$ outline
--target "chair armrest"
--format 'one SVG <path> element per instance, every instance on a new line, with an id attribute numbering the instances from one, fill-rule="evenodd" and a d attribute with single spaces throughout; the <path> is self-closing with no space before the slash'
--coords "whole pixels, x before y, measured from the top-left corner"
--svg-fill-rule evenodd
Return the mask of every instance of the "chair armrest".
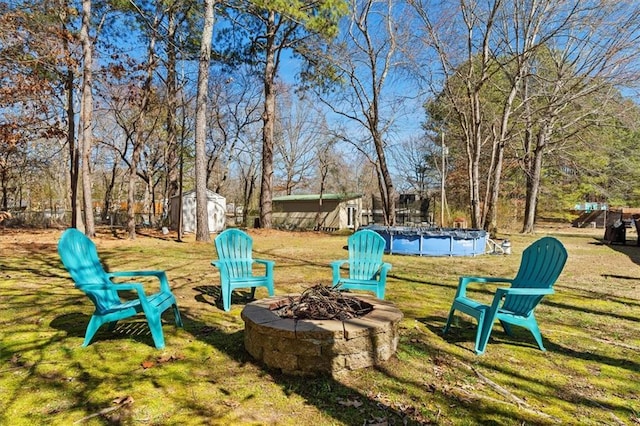
<path id="1" fill-rule="evenodd" d="M 222 282 L 226 282 L 230 279 L 229 276 L 229 271 L 225 261 L 223 260 L 217 259 L 219 260 L 215 260 L 211 261 L 211 265 L 219 269 L 220 277 Z"/>
<path id="2" fill-rule="evenodd" d="M 489 309 L 489 318 L 495 318 L 496 313 L 504 301 L 506 295 L 523 295 L 540 296 L 554 293 L 554 289 L 550 288 L 497 288 L 491 305 Z M 494 320 L 484 324 L 485 325 L 484 333 L 488 332 Z"/>
<path id="3" fill-rule="evenodd" d="M 496 296 L 501 295 L 499 296 L 508 295 L 529 295 L 533 296 L 540 295 L 549 295 L 555 293 L 554 289 L 550 288 L 497 288 L 496 291 Z"/>
<path id="4" fill-rule="evenodd" d="M 219 260 L 215 260 L 211 261 L 211 265 L 219 269 L 221 274 L 227 274 L 229 261 L 221 259 L 217 259 Z"/>
<path id="5" fill-rule="evenodd" d="M 386 279 L 387 273 L 392 269 L 392 265 L 389 263 L 387 262 L 385 262 L 383 263 L 382 264 L 379 272 L 380 276 L 381 281 L 382 280 Z"/>
<path id="6" fill-rule="evenodd" d="M 137 295 L 143 305 L 147 304 L 147 299 L 146 295 L 144 291 L 144 286 L 140 283 L 121 283 L 101 284 L 97 284 L 92 283 L 88 284 L 76 284 L 76 287 L 82 291 L 88 293 L 94 291 L 114 290 L 117 291 L 136 291 Z"/>
<path id="7" fill-rule="evenodd" d="M 268 277 L 273 275 L 274 268 L 275 264 L 275 261 L 262 259 L 254 259 L 254 262 L 260 264 L 265 265 L 266 268 L 265 275 L 266 276 Z"/>
<path id="8" fill-rule="evenodd" d="M 340 270 L 341 266 L 350 262 L 346 259 L 342 259 L 340 260 L 336 260 L 331 262 L 330 265 L 332 268 L 332 285 L 334 286 L 338 284 L 340 280 Z"/>
<path id="9" fill-rule="evenodd" d="M 336 260 L 331 262 L 330 264 L 332 268 L 339 268 L 343 265 L 349 262 L 349 260 L 345 259 L 341 259 L 343 260 Z"/>
<path id="10" fill-rule="evenodd" d="M 160 287 L 161 291 L 166 292 L 171 292 L 168 281 L 165 271 L 159 270 L 147 270 L 143 271 L 118 271 L 106 273 L 109 278 L 118 278 L 141 277 L 149 277 L 149 276 L 158 278 L 160 282 Z"/>
<path id="11" fill-rule="evenodd" d="M 82 290 L 95 291 L 113 290 L 120 291 L 125 291 L 143 289 L 142 284 L 138 283 L 112 283 L 108 284 L 94 283 L 90 283 L 84 284 L 80 283 L 75 286 Z"/>
<path id="12" fill-rule="evenodd" d="M 484 277 L 466 276 L 462 276 L 459 280 L 459 284 L 456 293 L 456 297 L 466 297 L 466 289 L 469 284 L 474 283 L 486 284 L 487 283 L 512 283 L 513 279 L 508 278 L 496 277 Z"/>

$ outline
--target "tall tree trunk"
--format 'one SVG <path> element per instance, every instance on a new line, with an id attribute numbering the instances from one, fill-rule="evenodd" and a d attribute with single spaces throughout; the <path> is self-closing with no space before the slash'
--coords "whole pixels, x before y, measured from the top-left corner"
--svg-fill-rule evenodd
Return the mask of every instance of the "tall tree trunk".
<path id="1" fill-rule="evenodd" d="M 502 171 L 504 160 L 504 142 L 497 141 L 495 147 L 494 156 L 490 179 L 490 185 L 488 185 L 488 195 L 486 196 L 487 204 L 487 209 L 485 210 L 484 229 L 488 231 L 492 237 L 498 232 L 497 217 L 498 219 L 498 204 Z"/>
<path id="2" fill-rule="evenodd" d="M 84 214 L 85 234 L 90 237 L 95 236 L 95 229 L 93 212 L 92 191 L 92 179 L 90 167 L 90 157 L 93 143 L 92 124 L 93 103 L 92 90 L 92 42 L 89 34 L 91 13 L 91 0 L 82 0 L 82 24 L 80 34 L 83 52 L 83 76 L 81 117 L 82 127 L 82 180 L 84 207 Z"/>
<path id="3" fill-rule="evenodd" d="M 206 165 L 207 161 L 205 144 L 206 140 L 206 119 L 210 60 L 214 20 L 214 10 L 215 0 L 205 0 L 205 17 L 200 50 L 196 104 L 195 141 L 195 170 L 196 192 L 196 241 L 210 242 L 210 236 L 208 226 L 208 202 L 206 180 L 207 170 Z"/>
<path id="4" fill-rule="evenodd" d="M 8 211 L 8 185 L 7 168 L 4 163 L 4 158 L 0 163 L 3 167 L 0 168 L 0 187 L 2 190 L 2 198 L 0 204 L 1 207 L 0 210 Z"/>
<path id="5" fill-rule="evenodd" d="M 128 172 L 129 176 L 127 188 L 127 222 L 126 227 L 129 239 L 136 239 L 136 231 L 135 212 L 136 200 L 137 166 L 139 162 L 140 155 L 142 148 L 140 141 L 142 131 L 137 128 L 142 127 L 143 123 L 139 121 L 137 124 L 136 135 L 134 138 L 133 149 Z M 140 118 L 144 120 L 144 115 L 140 113 Z"/>
<path id="6" fill-rule="evenodd" d="M 184 99 L 184 95 L 182 95 L 182 99 L 181 106 L 183 110 L 180 133 L 179 154 L 178 161 L 179 165 L 178 180 L 178 221 L 177 225 L 178 231 L 178 236 L 177 241 L 182 243 L 183 239 L 183 188 L 184 166 L 184 147 L 186 136 L 186 124 L 187 118 L 184 110 L 185 110 L 186 103 Z"/>
<path id="7" fill-rule="evenodd" d="M 245 179 L 244 188 L 244 195 L 243 199 L 244 205 L 242 216 L 242 223 L 243 227 L 248 227 L 248 219 L 249 207 L 251 203 L 255 189 L 256 183 L 256 176 L 253 172 Z"/>
<path id="8" fill-rule="evenodd" d="M 273 160 L 274 138 L 276 93 L 275 84 L 276 64 L 275 41 L 276 30 L 275 19 L 275 12 L 270 11 L 268 19 L 266 56 L 266 62 L 264 76 L 264 92 L 265 96 L 263 116 L 262 172 L 260 200 L 260 227 L 269 229 L 272 228 L 272 200 L 273 192 L 272 188 L 273 178 Z"/>
<path id="9" fill-rule="evenodd" d="M 179 189 L 179 149 L 177 145 L 177 136 L 176 115 L 178 102 L 177 97 L 176 68 L 176 22 L 175 9 L 171 6 L 168 11 L 167 46 L 167 107 L 166 128 L 167 136 L 165 157 L 167 174 L 164 193 L 165 200 L 171 200 L 174 196 L 178 195 Z M 165 206 L 164 216 L 169 218 L 173 217 L 171 203 L 167 202 Z"/>
<path id="10" fill-rule="evenodd" d="M 159 24 L 159 20 L 160 10 L 157 10 L 154 20 L 148 46 L 147 73 L 142 88 L 142 95 L 139 112 L 134 122 L 134 128 L 133 147 L 131 159 L 128 172 L 129 175 L 127 197 L 127 231 L 130 239 L 136 239 L 136 223 L 135 218 L 137 171 L 141 153 L 145 142 L 145 124 L 149 105 L 153 76 L 156 66 L 155 51 L 155 47 L 157 36 L 156 30 Z"/>
<path id="11" fill-rule="evenodd" d="M 330 145 L 327 145 L 323 151 L 318 155 L 320 180 L 319 185 L 319 199 L 318 208 L 316 213 L 315 220 L 316 228 L 320 229 L 321 224 L 322 202 L 324 194 L 326 181 L 330 169 L 328 155 Z"/>
<path id="12" fill-rule="evenodd" d="M 71 227 L 78 228 L 78 217 L 81 210 L 78 204 L 78 185 L 80 173 L 80 154 L 78 145 L 76 142 L 76 121 L 74 107 L 74 92 L 75 68 L 69 63 L 65 78 L 66 101 L 67 135 L 67 143 L 69 151 L 69 186 L 70 192 L 69 197 L 71 213 Z M 64 36 L 63 44 L 65 56 L 70 62 L 71 52 L 68 39 Z M 68 14 L 64 12 L 60 14 L 62 22 L 62 33 L 68 33 L 67 27 Z M 67 2 L 65 2 L 63 10 L 71 10 Z"/>
<path id="13" fill-rule="evenodd" d="M 377 168 L 380 178 L 379 180 L 380 184 L 381 195 L 385 212 L 385 225 L 390 226 L 394 226 L 396 222 L 395 205 L 395 190 L 386 160 L 384 149 L 384 143 L 381 136 L 376 127 L 372 132 L 374 135 L 374 141 L 377 157 Z M 375 126 L 378 126 L 378 121 L 376 118 L 375 122 Z M 378 115 L 376 103 L 376 110 L 375 114 Z"/>
<path id="14" fill-rule="evenodd" d="M 471 102 L 472 126 L 471 157 L 471 162 L 470 166 L 471 174 L 471 215 L 473 228 L 483 228 L 482 215 L 482 202 L 480 192 L 480 166 L 482 146 L 482 118 L 479 95 L 479 89 L 473 93 Z"/>
<path id="15" fill-rule="evenodd" d="M 67 102 L 67 142 L 69 149 L 70 205 L 71 209 L 71 227 L 76 228 L 78 221 L 78 189 L 80 156 L 76 143 L 75 122 L 74 99 L 74 73 L 72 69 L 68 69 L 66 78 Z"/>
<path id="16" fill-rule="evenodd" d="M 526 202 L 523 229 L 523 233 L 533 233 L 535 229 L 535 224 L 537 205 L 542 173 L 542 167 L 544 152 L 551 133 L 551 125 L 545 125 L 539 131 L 536 140 L 536 145 L 529 163 L 529 169 L 526 170 Z"/>
<path id="17" fill-rule="evenodd" d="M 110 176 L 108 179 L 105 175 L 105 185 L 104 204 L 104 208 L 102 214 L 102 220 L 106 221 L 112 213 L 112 205 L 111 205 L 113 190 L 116 183 L 116 179 L 119 168 L 118 162 L 114 160 L 112 167 Z"/>
<path id="18" fill-rule="evenodd" d="M 485 228 L 491 235 L 495 235 L 498 231 L 497 219 L 498 217 L 498 203 L 500 191 L 501 179 L 504 160 L 504 150 L 509 131 L 508 129 L 514 101 L 517 95 L 521 79 L 520 74 L 513 81 L 509 94 L 503 106 L 500 129 L 495 146 L 492 168 L 491 185 L 487 185 L 490 193 L 487 199 L 488 204 L 487 209 L 487 218 L 485 221 Z"/>

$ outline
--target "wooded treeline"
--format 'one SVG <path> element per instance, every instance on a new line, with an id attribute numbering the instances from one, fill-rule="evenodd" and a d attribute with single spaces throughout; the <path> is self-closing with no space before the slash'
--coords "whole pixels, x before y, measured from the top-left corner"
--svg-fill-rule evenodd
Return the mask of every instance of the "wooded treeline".
<path id="1" fill-rule="evenodd" d="M 417 192 L 424 198 L 439 197 L 444 176 L 448 208 L 469 217 L 471 226 L 495 232 L 505 216 L 520 218 L 523 232 L 533 232 L 538 212 L 560 212 L 581 201 L 604 201 L 612 205 L 640 206 L 637 85 L 640 74 L 640 6 L 633 1 L 447 1 L 425 0 L 221 1 L 53 0 L 37 4 L 19 0 L 0 3 L 0 208 L 62 209 L 73 212 L 72 224 L 92 235 L 96 213 L 103 219 L 125 209 L 129 236 L 135 238 L 136 214 L 144 213 L 152 224 L 167 224 L 171 198 L 193 188 L 201 201 L 209 188 L 243 209 L 243 226 L 255 214 L 263 227 L 271 228 L 271 200 L 274 195 L 298 193 L 358 192 L 379 198 L 387 226 L 395 223 L 398 192 Z M 208 240 L 207 220 L 198 220 L 197 239 Z M 198 217 L 206 216 L 206 201 L 198 202 Z"/>

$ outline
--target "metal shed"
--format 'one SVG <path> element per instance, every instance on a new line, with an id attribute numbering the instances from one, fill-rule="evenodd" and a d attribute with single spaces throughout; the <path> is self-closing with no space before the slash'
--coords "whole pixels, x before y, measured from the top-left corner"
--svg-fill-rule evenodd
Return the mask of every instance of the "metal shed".
<path id="1" fill-rule="evenodd" d="M 208 228 L 210 233 L 218 233 L 225 229 L 226 217 L 226 198 L 212 191 L 208 190 L 207 195 L 208 200 L 207 204 L 208 208 Z M 196 194 L 194 189 L 183 193 L 182 212 L 183 228 L 183 232 L 188 233 L 192 233 L 196 231 L 197 222 L 196 219 Z M 171 199 L 171 225 L 173 229 L 177 229 L 179 221 L 179 196 L 176 196 Z"/>

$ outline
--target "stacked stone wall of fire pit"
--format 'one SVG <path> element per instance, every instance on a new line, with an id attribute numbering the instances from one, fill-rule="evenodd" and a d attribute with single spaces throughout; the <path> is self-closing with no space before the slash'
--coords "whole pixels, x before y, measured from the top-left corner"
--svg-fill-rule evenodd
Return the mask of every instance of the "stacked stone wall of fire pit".
<path id="1" fill-rule="evenodd" d="M 252 357 L 269 367 L 279 369 L 285 374 L 310 375 L 321 373 L 333 374 L 380 364 L 388 360 L 396 351 L 399 339 L 398 328 L 403 315 L 392 303 L 372 297 L 358 295 L 357 297 L 373 306 L 373 310 L 363 317 L 346 320 L 300 320 L 279 317 L 273 310 L 295 295 L 287 295 L 258 300 L 247 305 L 243 310 L 241 315 L 245 325 L 244 343 L 246 349 Z"/>

